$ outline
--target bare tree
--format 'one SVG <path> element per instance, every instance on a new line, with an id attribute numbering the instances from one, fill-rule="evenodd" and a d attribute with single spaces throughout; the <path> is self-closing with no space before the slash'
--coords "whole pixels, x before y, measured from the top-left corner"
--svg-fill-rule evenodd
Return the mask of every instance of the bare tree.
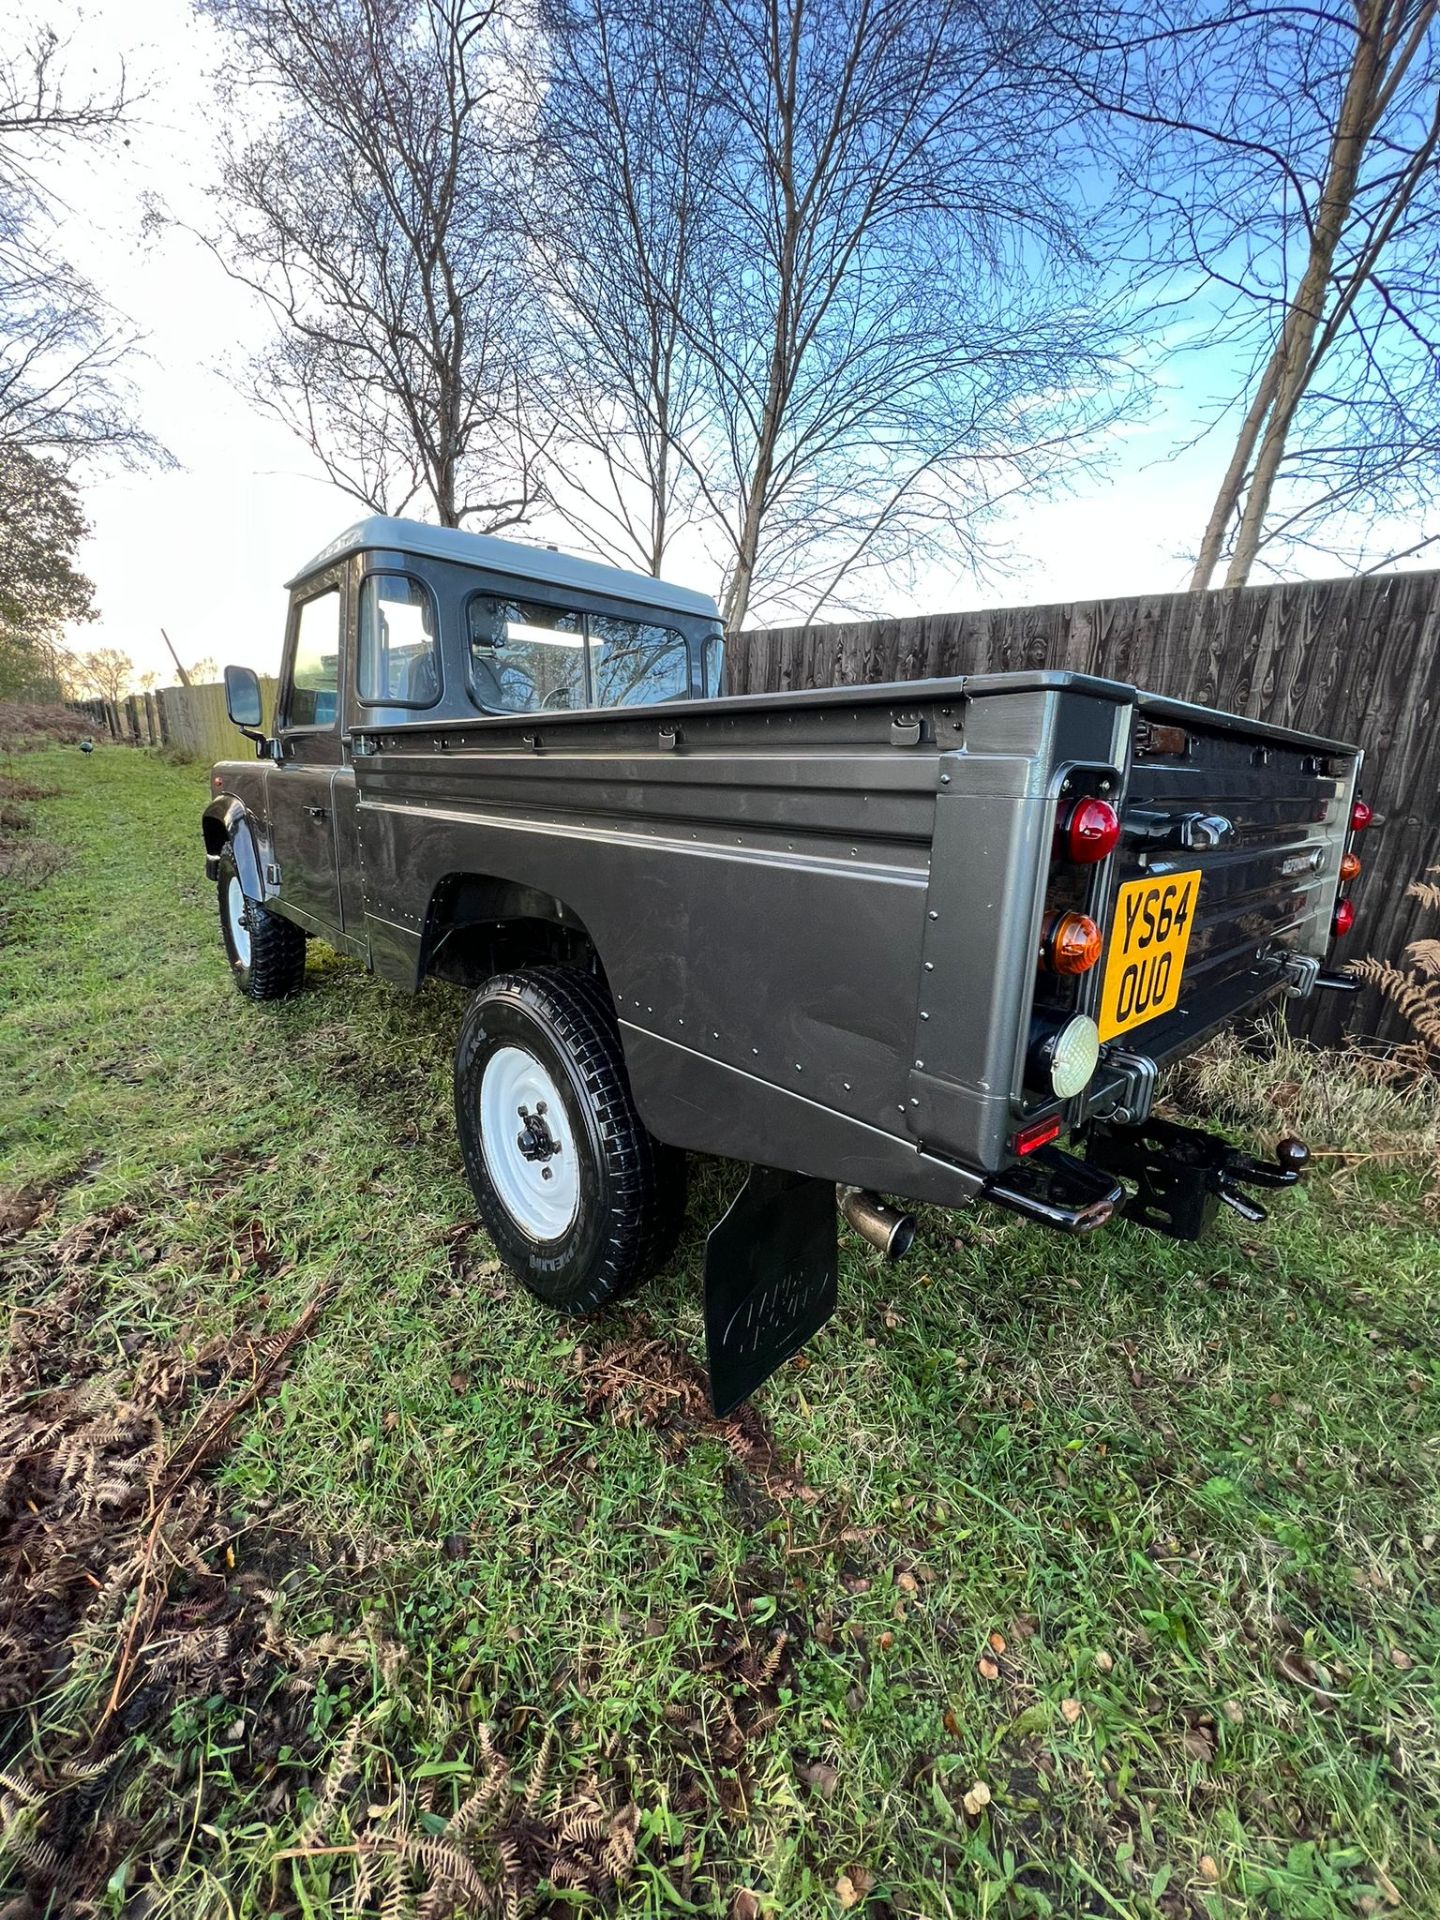
<path id="1" fill-rule="evenodd" d="M 1239 368 L 1236 440 L 1200 545 L 1192 586 L 1206 587 L 1228 552 L 1227 585 L 1243 584 L 1266 549 L 1276 563 L 1306 545 L 1363 559 L 1372 523 L 1394 513 L 1417 518 L 1435 498 L 1440 471 L 1440 185 L 1440 68 L 1436 0 L 1349 0 L 1337 7 L 1163 0 L 1109 12 L 1070 69 L 1090 104 L 1101 109 L 1137 216 L 1133 257 L 1167 304 L 1186 315 L 1196 343 L 1227 352 Z"/>
<path id="2" fill-rule="evenodd" d="M 227 70 L 216 247 L 230 272 L 263 295 L 278 322 L 277 339 L 254 367 L 257 396 L 299 434 L 337 485 L 377 511 L 399 511 L 417 497 L 428 499 L 441 524 L 493 530 L 522 521 L 537 503 L 536 449 L 530 435 L 528 284 L 517 259 L 494 156 L 510 142 L 496 85 L 503 72 L 496 0 L 201 0 L 202 9 L 224 30 L 234 65 Z"/>
<path id="3" fill-rule="evenodd" d="M 76 93 L 67 87 L 67 48 L 52 28 L 39 28 L 17 53 L 0 58 L 0 444 L 73 457 L 109 455 L 131 465 L 165 456 L 137 423 L 124 365 L 136 345 L 135 331 L 62 256 L 55 239 L 62 213 L 42 179 L 41 162 L 75 142 L 103 143 L 122 124 L 131 105 L 123 68 L 110 87 Z"/>
<path id="4" fill-rule="evenodd" d="M 103 648 L 84 653 L 74 659 L 72 671 L 75 684 L 80 691 L 114 703 L 125 697 L 134 676 L 134 662 L 123 651 L 113 648 Z"/>
<path id="5" fill-rule="evenodd" d="M 696 59 L 672 62 L 670 38 L 657 32 L 651 12 L 626 0 L 555 0 L 546 16 L 548 56 L 530 70 L 542 90 L 534 116 L 539 136 L 530 188 L 517 202 L 549 292 L 547 306 L 564 416 L 548 472 L 549 490 L 565 519 L 605 556 L 658 576 L 676 533 L 694 522 L 699 492 L 682 453 L 703 426 L 703 369 L 681 318 L 702 275 L 708 201 L 720 145 L 713 86 Z"/>
<path id="6" fill-rule="evenodd" d="M 566 196 L 551 226 L 574 263 L 556 276 L 605 377 L 598 385 L 622 482 L 656 478 L 660 445 L 671 448 L 663 521 L 678 490 L 722 565 L 724 617 L 739 626 L 755 607 L 807 616 L 863 592 L 865 578 L 935 554 L 975 560 L 985 549 L 984 521 L 1014 491 L 1048 484 L 1116 403 L 1113 329 L 1088 295 L 1095 276 L 1065 190 L 1066 95 L 1036 75 L 1035 48 L 1052 30 L 1023 0 L 997 10 L 967 0 L 556 0 L 550 11 L 550 146 L 563 151 Z"/>

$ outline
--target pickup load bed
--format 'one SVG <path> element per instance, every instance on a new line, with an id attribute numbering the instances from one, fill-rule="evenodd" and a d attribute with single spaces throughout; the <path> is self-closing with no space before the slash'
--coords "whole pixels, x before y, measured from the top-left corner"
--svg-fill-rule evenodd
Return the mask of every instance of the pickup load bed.
<path id="1" fill-rule="evenodd" d="M 984 1198 L 1071 1231 L 1100 1226 L 1129 1198 L 1131 1217 L 1171 1232 L 1199 1232 L 1222 1202 L 1259 1216 L 1248 1187 L 1291 1184 L 1305 1156 L 1296 1142 L 1265 1163 L 1151 1117 L 1157 1070 L 1269 996 L 1348 984 L 1326 968 L 1358 801 L 1358 749 L 1068 673 L 1023 673 L 735 698 L 715 687 L 719 623 L 701 597 L 509 543 L 373 521 L 342 537 L 295 584 L 277 728 L 261 736 L 243 671 L 226 676 L 260 753 L 215 768 L 204 833 L 236 981 L 253 995 L 296 988 L 308 932 L 412 990 L 433 974 L 476 989 L 457 1055 L 457 1119 L 478 1202 L 504 1256 L 537 1291 L 565 1306 L 594 1307 L 661 1257 L 679 1222 L 680 1151 L 730 1156 L 756 1169 L 711 1243 L 706 1303 L 717 1400 L 730 1404 L 797 1346 L 833 1306 L 836 1186 L 853 1223 L 892 1251 L 914 1231 L 879 1195 L 954 1207 Z M 647 694 L 644 646 L 669 649 L 658 702 L 594 704 L 628 646 L 638 659 L 610 682 Z M 334 597 L 335 649 L 307 668 L 303 626 L 317 589 Z M 405 579 L 388 668 L 426 707 L 396 704 L 375 660 Z M 563 671 L 571 707 L 544 691 Z"/>

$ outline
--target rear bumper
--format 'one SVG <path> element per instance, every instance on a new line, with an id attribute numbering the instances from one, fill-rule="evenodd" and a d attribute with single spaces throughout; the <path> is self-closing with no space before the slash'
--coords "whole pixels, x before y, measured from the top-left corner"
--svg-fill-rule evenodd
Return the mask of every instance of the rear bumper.
<path id="1" fill-rule="evenodd" d="M 1214 1032 L 1255 1012 L 1293 984 L 1283 956 L 1270 957 L 1197 992 L 1171 1013 L 1129 1032 L 1122 1042 L 1112 1042 L 1102 1049 L 1102 1065 L 1072 1115 L 1071 1126 L 1076 1130 L 1093 1118 L 1108 1118 L 1122 1108 L 1135 1124 L 1148 1117 L 1150 1098 L 1158 1072 L 1199 1047 Z"/>

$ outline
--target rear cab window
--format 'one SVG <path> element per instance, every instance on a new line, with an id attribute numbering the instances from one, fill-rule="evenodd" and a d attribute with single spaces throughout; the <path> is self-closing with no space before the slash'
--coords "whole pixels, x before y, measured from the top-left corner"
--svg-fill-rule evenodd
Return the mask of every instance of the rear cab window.
<path id="1" fill-rule="evenodd" d="M 478 706 L 491 713 L 525 713 L 641 706 L 692 697 L 691 645 L 682 631 L 662 623 L 617 615 L 579 606 L 563 606 L 480 591 L 468 596 L 464 621 L 470 690 Z"/>
<path id="2" fill-rule="evenodd" d="M 359 610 L 358 697 L 363 705 L 424 709 L 437 703 L 442 690 L 438 617 L 434 594 L 425 582 L 405 572 L 369 572 L 362 581 Z"/>

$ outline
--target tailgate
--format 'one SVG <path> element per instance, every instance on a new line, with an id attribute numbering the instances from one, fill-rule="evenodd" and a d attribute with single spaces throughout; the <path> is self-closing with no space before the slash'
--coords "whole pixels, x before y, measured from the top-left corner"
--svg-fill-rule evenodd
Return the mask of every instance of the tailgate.
<path id="1" fill-rule="evenodd" d="M 1138 706 L 1122 819 L 1124 831 L 1113 862 L 1101 994 L 1102 1038 L 1157 1059 L 1185 1050 L 1207 1030 L 1281 982 L 1288 954 L 1322 960 L 1327 950 L 1359 765 L 1358 749 L 1143 695 Z M 1150 1012 L 1143 973 L 1121 981 L 1121 972 L 1134 966 L 1137 919 L 1148 913 L 1169 934 L 1166 992 L 1151 995 L 1166 1010 Z M 1176 930 L 1166 917 L 1167 904 L 1188 923 Z"/>

